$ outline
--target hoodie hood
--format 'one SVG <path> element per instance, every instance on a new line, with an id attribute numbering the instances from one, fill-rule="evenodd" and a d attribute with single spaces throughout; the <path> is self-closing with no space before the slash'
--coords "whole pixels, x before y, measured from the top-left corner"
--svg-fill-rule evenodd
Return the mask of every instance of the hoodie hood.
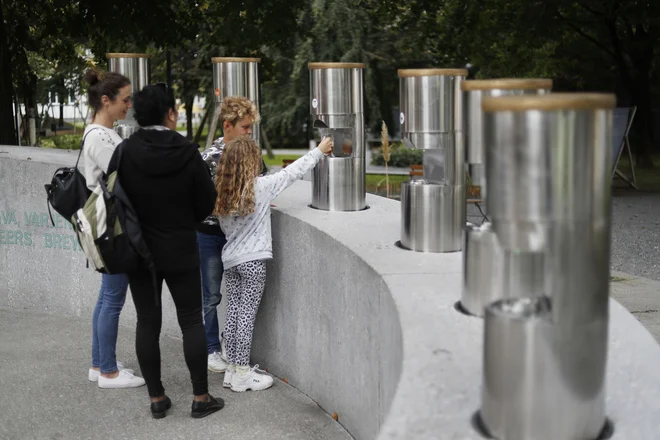
<path id="1" fill-rule="evenodd" d="M 125 141 L 124 160 L 129 161 L 145 175 L 158 176 L 165 176 L 178 173 L 188 164 L 191 159 L 200 154 L 197 146 L 176 131 L 170 130 L 152 130 L 140 129 Z"/>

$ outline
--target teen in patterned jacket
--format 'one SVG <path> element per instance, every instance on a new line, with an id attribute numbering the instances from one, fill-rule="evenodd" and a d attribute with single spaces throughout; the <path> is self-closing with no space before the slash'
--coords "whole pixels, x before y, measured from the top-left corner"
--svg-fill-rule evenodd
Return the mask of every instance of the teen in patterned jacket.
<path id="1" fill-rule="evenodd" d="M 208 216 L 197 228 L 197 234 L 200 258 L 203 298 L 203 311 L 208 353 L 208 369 L 213 372 L 223 373 L 227 367 L 220 337 L 217 309 L 222 299 L 221 286 L 224 268 L 222 262 L 221 255 L 226 239 L 215 216 Z M 218 162 L 225 146 L 225 142 L 229 142 L 241 135 L 252 135 L 253 124 L 259 122 L 260 116 L 254 103 L 245 97 L 226 97 L 222 103 L 219 118 L 222 123 L 224 136 L 215 140 L 210 148 L 202 152 L 202 157 L 210 172 L 211 177 L 215 177 Z M 262 160 L 262 175 L 268 171 Z"/>

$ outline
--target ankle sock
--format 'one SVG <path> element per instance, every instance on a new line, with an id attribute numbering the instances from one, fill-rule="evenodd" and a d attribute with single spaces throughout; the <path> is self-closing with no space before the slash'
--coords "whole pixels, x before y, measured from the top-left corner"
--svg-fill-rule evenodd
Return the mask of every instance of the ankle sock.
<path id="1" fill-rule="evenodd" d="M 249 371 L 249 366 L 242 366 L 236 365 L 236 373 L 240 375 L 244 375 L 248 373 Z"/>

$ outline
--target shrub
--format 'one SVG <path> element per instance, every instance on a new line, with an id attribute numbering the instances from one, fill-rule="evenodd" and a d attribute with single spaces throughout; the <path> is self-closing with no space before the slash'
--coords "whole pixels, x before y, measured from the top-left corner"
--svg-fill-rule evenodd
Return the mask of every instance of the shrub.
<path id="1" fill-rule="evenodd" d="M 62 149 L 79 150 L 82 139 L 82 134 L 75 134 L 77 135 L 69 134 L 65 134 L 61 135 L 56 135 L 52 137 L 55 144 L 55 148 Z"/>
<path id="2" fill-rule="evenodd" d="M 41 137 L 38 141 L 39 146 L 43 148 L 52 148 L 50 149 L 57 148 L 57 147 L 54 140 L 51 138 L 45 137 Z"/>
<path id="3" fill-rule="evenodd" d="M 389 166 L 407 168 L 413 165 L 421 165 L 423 160 L 423 150 L 405 148 L 400 141 L 390 145 L 390 157 Z M 382 153 L 382 149 L 379 148 L 373 152 L 372 156 L 371 165 L 384 166 L 385 164 Z"/>

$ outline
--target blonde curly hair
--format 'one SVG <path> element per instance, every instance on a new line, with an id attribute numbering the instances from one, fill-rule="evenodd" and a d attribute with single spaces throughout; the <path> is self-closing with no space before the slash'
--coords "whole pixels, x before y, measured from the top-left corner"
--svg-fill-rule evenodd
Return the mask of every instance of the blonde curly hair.
<path id="1" fill-rule="evenodd" d="M 220 158 L 215 179 L 215 183 L 218 195 L 214 210 L 214 215 L 223 216 L 229 215 L 234 216 L 247 216 L 255 211 L 255 181 L 262 168 L 262 161 L 261 152 L 255 141 L 248 136 L 241 136 L 226 144 L 223 153 Z"/>
<path id="2" fill-rule="evenodd" d="M 228 121 L 233 126 L 235 126 L 237 122 L 247 116 L 251 119 L 253 123 L 260 123 L 260 114 L 255 104 L 250 100 L 244 97 L 238 97 L 234 96 L 232 97 L 226 97 L 223 101 L 221 105 L 219 117 L 221 121 Z"/>

